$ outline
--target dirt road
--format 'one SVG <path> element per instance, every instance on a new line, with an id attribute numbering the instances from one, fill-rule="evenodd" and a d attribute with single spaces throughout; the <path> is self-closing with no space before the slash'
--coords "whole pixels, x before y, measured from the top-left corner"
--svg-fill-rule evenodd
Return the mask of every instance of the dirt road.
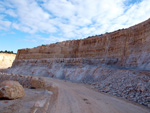
<path id="1" fill-rule="evenodd" d="M 47 82 L 51 82 L 53 85 L 58 87 L 58 94 L 54 95 L 56 96 L 53 95 L 53 100 L 51 100 L 51 104 L 49 106 L 47 113 L 150 113 L 150 110 L 142 106 L 134 104 L 131 103 L 122 99 L 118 99 L 118 98 L 103 94 L 100 93 L 92 90 L 93 89 L 88 88 L 81 84 L 67 82 L 59 80 L 51 79 L 46 79 Z"/>
<path id="2" fill-rule="evenodd" d="M 21 99 L 11 100 L 0 100 L 0 113 L 150 113 L 150 109 L 147 108 L 136 104 L 133 104 L 125 100 L 120 99 L 109 95 L 100 93 L 93 90 L 82 84 L 73 83 L 49 78 L 45 78 L 46 82 L 49 87 L 47 89 L 49 90 L 37 89 L 25 89 L 26 93 L 25 97 Z"/>

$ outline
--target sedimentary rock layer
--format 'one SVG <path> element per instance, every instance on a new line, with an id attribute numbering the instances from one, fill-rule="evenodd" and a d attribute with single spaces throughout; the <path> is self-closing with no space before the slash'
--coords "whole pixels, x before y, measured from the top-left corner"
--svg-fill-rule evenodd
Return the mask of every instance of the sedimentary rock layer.
<path id="1" fill-rule="evenodd" d="M 2 69 L 6 68 L 11 67 L 14 60 L 16 56 L 15 54 L 1 53 L 0 54 L 0 69 Z"/>
<path id="2" fill-rule="evenodd" d="M 147 20 L 137 25 L 131 27 L 127 29 L 124 29 L 109 33 L 103 34 L 104 35 L 93 36 L 85 39 L 79 40 L 66 41 L 54 44 L 49 45 L 45 45 L 33 48 L 34 49 L 24 49 L 18 50 L 16 61 L 19 60 L 36 59 L 51 58 L 55 59 L 60 58 L 66 59 L 64 58 L 77 58 L 98 59 L 101 61 L 98 63 L 103 63 L 109 65 L 118 66 L 116 67 L 134 68 L 144 70 L 150 70 L 150 43 L 150 19 Z"/>

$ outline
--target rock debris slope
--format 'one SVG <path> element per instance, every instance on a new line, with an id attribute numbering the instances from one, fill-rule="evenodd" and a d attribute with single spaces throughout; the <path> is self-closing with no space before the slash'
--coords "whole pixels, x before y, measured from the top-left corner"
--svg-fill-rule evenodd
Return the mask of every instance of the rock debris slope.
<path id="1" fill-rule="evenodd" d="M 150 107 L 150 72 L 149 74 L 150 68 L 150 19 L 134 26 L 130 27 L 126 29 L 122 29 L 117 31 L 100 35 L 89 37 L 85 39 L 79 40 L 66 41 L 54 44 L 41 46 L 30 49 L 22 49 L 18 51 L 16 58 L 11 69 L 8 70 L 9 73 L 13 73 L 18 74 L 39 76 L 52 77 L 74 81 L 78 82 L 82 82 L 91 84 L 93 88 L 96 88 L 101 91 L 128 99 Z"/>

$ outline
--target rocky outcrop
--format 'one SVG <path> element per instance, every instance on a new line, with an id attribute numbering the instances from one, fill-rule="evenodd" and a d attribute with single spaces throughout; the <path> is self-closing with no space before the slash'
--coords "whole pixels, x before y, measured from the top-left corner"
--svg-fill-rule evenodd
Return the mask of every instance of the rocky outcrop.
<path id="1" fill-rule="evenodd" d="M 7 81 L 3 81 L 0 85 L 0 98 L 11 99 L 15 99 L 24 97 L 25 94 L 24 89 L 19 83 L 20 82 L 15 81 L 11 81 L 9 80 Z"/>
<path id="2" fill-rule="evenodd" d="M 0 69 L 4 69 L 12 66 L 13 61 L 15 60 L 16 54 L 4 53 L 0 53 Z"/>
<path id="3" fill-rule="evenodd" d="M 98 63 L 102 63 L 119 67 L 133 68 L 145 70 L 149 70 L 150 69 L 150 65 L 149 61 L 150 57 L 150 44 L 149 46 L 150 40 L 150 19 L 146 20 L 146 21 L 139 24 L 126 29 L 119 30 L 111 33 L 107 33 L 102 35 L 94 36 L 85 39 L 79 40 L 66 41 L 54 44 L 49 45 L 45 45 L 33 48 L 34 49 L 24 49 L 18 50 L 16 60 L 38 59 L 49 58 L 47 59 L 53 58 L 51 59 L 64 58 L 81 58 L 94 59 L 98 59 L 101 61 Z M 14 64 L 15 65 L 16 61 Z"/>

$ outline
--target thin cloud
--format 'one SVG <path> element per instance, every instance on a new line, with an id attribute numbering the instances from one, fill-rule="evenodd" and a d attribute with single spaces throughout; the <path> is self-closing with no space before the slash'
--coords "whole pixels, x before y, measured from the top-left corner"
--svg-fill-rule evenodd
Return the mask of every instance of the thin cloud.
<path id="1" fill-rule="evenodd" d="M 27 36 L 24 40 L 24 41 L 28 41 L 31 42 L 31 41 L 35 43 L 40 43 L 42 40 L 42 44 L 51 44 L 57 42 L 65 41 L 67 39 L 59 37 L 54 36 L 56 37 L 52 36 L 47 37 L 43 37 L 40 35 L 29 35 L 31 36 Z"/>
<path id="2" fill-rule="evenodd" d="M 54 42 L 70 39 L 73 39 L 86 38 L 84 37 L 100 34 L 107 32 L 113 31 L 118 29 L 125 28 L 138 23 L 147 19 L 150 18 L 149 11 L 150 13 L 150 8 L 149 6 L 150 0 L 143 0 L 134 3 L 130 2 L 132 0 L 83 0 L 85 1 L 79 0 L 2 0 L 0 3 L 0 11 L 4 13 L 0 15 L 0 30 L 4 30 L 8 29 L 12 30 L 15 29 L 31 34 L 31 39 L 32 37 L 34 41 L 33 35 L 38 37 L 35 40 Z M 36 35 L 40 33 L 44 33 L 49 34 L 48 38 L 42 36 L 38 36 Z M 13 19 L 7 18 L 7 16 L 13 17 Z"/>
<path id="3" fill-rule="evenodd" d="M 17 17 L 17 16 L 14 10 L 10 9 L 9 9 L 4 12 L 10 16 L 15 17 Z"/>

